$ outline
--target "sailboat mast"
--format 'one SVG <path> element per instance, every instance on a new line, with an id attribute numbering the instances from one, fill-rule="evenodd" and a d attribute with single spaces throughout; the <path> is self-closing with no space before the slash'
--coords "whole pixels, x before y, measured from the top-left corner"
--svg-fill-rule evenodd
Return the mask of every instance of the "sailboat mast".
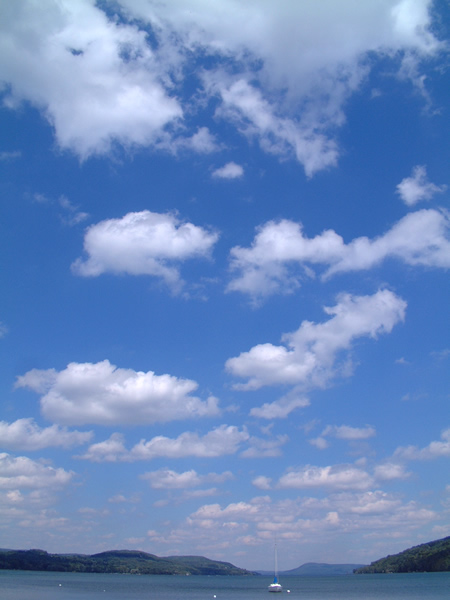
<path id="1" fill-rule="evenodd" d="M 277 551 L 277 544 L 275 541 L 275 579 L 277 582 L 278 578 L 278 568 Z"/>

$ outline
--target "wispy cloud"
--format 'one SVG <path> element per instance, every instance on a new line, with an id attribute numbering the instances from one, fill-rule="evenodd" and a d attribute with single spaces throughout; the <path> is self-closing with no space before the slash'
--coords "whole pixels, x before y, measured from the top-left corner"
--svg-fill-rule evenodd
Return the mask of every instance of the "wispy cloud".
<path id="1" fill-rule="evenodd" d="M 9 161 L 17 159 L 21 157 L 22 155 L 21 151 L 17 150 L 15 151 L 4 151 L 0 152 L 0 161 Z"/>

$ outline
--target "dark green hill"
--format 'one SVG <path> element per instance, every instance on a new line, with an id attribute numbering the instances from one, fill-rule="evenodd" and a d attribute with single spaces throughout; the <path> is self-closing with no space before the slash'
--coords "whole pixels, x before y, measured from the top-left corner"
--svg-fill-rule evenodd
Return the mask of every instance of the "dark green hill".
<path id="1" fill-rule="evenodd" d="M 373 562 L 368 566 L 354 570 L 356 574 L 389 573 L 433 572 L 450 571 L 450 536 L 445 538 L 416 546 L 406 550 L 398 554 L 386 557 Z"/>
<path id="2" fill-rule="evenodd" d="M 253 573 L 225 562 L 215 561 L 200 556 L 185 556 L 159 557 L 155 555 L 139 551 L 109 551 L 91 555 L 69 554 L 50 554 L 42 550 L 0 550 L 0 569 L 19 570 L 101 573 L 160 574 L 181 575 L 252 575 Z"/>

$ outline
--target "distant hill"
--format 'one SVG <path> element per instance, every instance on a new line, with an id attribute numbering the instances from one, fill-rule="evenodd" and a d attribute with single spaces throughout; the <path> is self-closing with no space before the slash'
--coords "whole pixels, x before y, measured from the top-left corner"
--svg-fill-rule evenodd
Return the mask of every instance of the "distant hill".
<path id="1" fill-rule="evenodd" d="M 450 536 L 445 538 L 416 546 L 394 555 L 383 558 L 373 562 L 369 565 L 355 570 L 355 574 L 390 573 L 431 572 L 450 571 Z"/>
<path id="2" fill-rule="evenodd" d="M 361 564 L 338 564 L 316 563 L 310 562 L 312 563 L 306 563 L 297 568 L 280 573 L 280 575 L 287 576 L 332 576 L 353 574 L 354 570 L 364 566 Z"/>
<path id="3" fill-rule="evenodd" d="M 31 550 L 0 550 L 0 569 L 17 570 L 100 573 L 158 574 L 185 575 L 253 575 L 250 571 L 236 567 L 230 563 L 215 561 L 199 556 L 183 556 L 161 557 L 141 551 L 108 551 L 92 555 L 72 554 L 50 554 L 45 551 L 33 549 Z"/>

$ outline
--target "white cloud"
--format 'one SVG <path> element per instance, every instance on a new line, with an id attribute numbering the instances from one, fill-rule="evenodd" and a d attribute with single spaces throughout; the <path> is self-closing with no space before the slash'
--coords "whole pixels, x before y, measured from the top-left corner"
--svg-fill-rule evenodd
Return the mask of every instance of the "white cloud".
<path id="1" fill-rule="evenodd" d="M 3 323 L 0 320 L 0 339 L 5 336 L 7 335 L 8 331 L 9 331 L 7 326 Z"/>
<path id="2" fill-rule="evenodd" d="M 241 79 L 233 82 L 226 87 L 222 81 L 217 85 L 209 85 L 211 93 L 215 92 L 220 95 L 222 102 L 222 107 L 216 111 L 218 115 L 234 123 L 242 133 L 250 137 L 256 136 L 264 150 L 275 155 L 288 156 L 292 153 L 304 167 L 306 174 L 310 177 L 317 171 L 337 164 L 338 152 L 336 143 L 325 136 L 309 124 L 301 124 L 294 118 L 283 118 L 276 115 L 276 108 L 263 98 L 261 92 L 253 87 L 246 81 Z"/>
<path id="3" fill-rule="evenodd" d="M 146 41 L 145 32 L 134 26 L 121 24 L 108 18 L 91 0 L 80 0 L 75 4 L 69 0 L 58 2 L 52 0 L 43 7 L 30 0 L 19 0 L 2 6 L 3 31 L 0 55 L 6 58 L 0 64 L 0 77 L 11 85 L 10 92 L 5 101 L 7 105 L 14 107 L 22 100 L 28 100 L 43 110 L 55 130 L 56 137 L 61 147 L 73 150 L 82 158 L 109 151 L 116 140 L 126 146 L 153 144 L 162 136 L 164 126 L 182 117 L 183 112 L 178 102 L 165 87 L 162 81 L 163 73 L 153 52 Z"/>
<path id="4" fill-rule="evenodd" d="M 430 200 L 435 194 L 444 192 L 448 187 L 444 185 L 439 186 L 432 183 L 427 180 L 426 166 L 422 165 L 418 165 L 413 168 L 411 177 L 404 178 L 397 186 L 397 192 L 405 204 L 412 206 L 423 200 Z"/>
<path id="5" fill-rule="evenodd" d="M 128 453 L 124 443 L 124 438 L 123 434 L 115 432 L 106 440 L 91 445 L 88 449 L 85 454 L 76 457 L 78 458 L 88 460 L 99 463 L 102 462 L 118 462 L 127 459 Z"/>
<path id="6" fill-rule="evenodd" d="M 0 438 L 2 441 L 2 446 L 10 450 L 31 451 L 37 450 L 49 447 L 60 447 L 67 448 L 88 443 L 93 436 L 92 432 L 69 431 L 67 428 L 62 428 L 57 425 L 53 425 L 45 428 L 40 428 L 32 418 L 21 418 L 12 423 L 8 423 L 4 421 L 0 421 Z"/>
<path id="7" fill-rule="evenodd" d="M 289 437 L 286 435 L 279 435 L 274 438 L 265 439 L 252 436 L 249 440 L 249 448 L 245 450 L 241 453 L 241 457 L 246 458 L 256 458 L 277 457 L 282 455 L 281 447 L 289 441 Z"/>
<path id="8" fill-rule="evenodd" d="M 362 337 L 376 338 L 379 334 L 389 333 L 396 324 L 403 320 L 407 303 L 389 290 L 381 290 L 371 296 L 353 296 L 349 294 L 340 295 L 336 306 L 323 309 L 331 317 L 323 323 L 303 322 L 297 331 L 283 335 L 282 340 L 286 345 L 276 346 L 270 343 L 260 344 L 226 362 L 226 368 L 232 375 L 247 379 L 246 383 L 235 385 L 238 390 L 255 390 L 267 385 L 291 385 L 306 388 L 323 387 L 334 377 L 348 373 L 348 360 L 338 360 L 344 351 L 349 350 L 356 339 Z"/>
<path id="9" fill-rule="evenodd" d="M 328 448 L 329 444 L 326 438 L 331 437 L 348 441 L 359 441 L 368 439 L 376 435 L 376 432 L 374 428 L 367 426 L 363 428 L 357 428 L 345 425 L 339 426 L 332 426 L 328 425 L 317 438 L 310 439 L 309 443 L 321 450 Z"/>
<path id="10" fill-rule="evenodd" d="M 388 481 L 398 479 L 404 479 L 409 477 L 409 473 L 406 472 L 403 465 L 396 463 L 388 462 L 383 464 L 377 465 L 374 471 L 374 475 L 377 480 Z"/>
<path id="11" fill-rule="evenodd" d="M 131 451 L 131 456 L 135 459 L 140 459 L 147 460 L 162 456 L 173 458 L 180 458 L 186 456 L 209 457 L 217 457 L 236 453 L 241 443 L 249 439 L 249 435 L 245 427 L 241 429 L 235 426 L 221 425 L 201 437 L 196 433 L 190 432 L 186 432 L 174 439 L 172 439 L 162 436 L 157 436 L 148 442 L 141 440 Z"/>
<path id="12" fill-rule="evenodd" d="M 351 426 L 345 425 L 340 426 L 327 426 L 321 434 L 323 437 L 327 436 L 331 436 L 340 439 L 353 441 L 358 440 L 364 440 L 372 437 L 376 435 L 376 430 L 372 427 L 368 426 L 361 428 L 356 428 Z"/>
<path id="13" fill-rule="evenodd" d="M 430 0 L 387 0 L 383 3 L 324 0 L 320 3 L 262 0 L 189 0 L 154 1 L 122 0 L 108 6 L 108 11 L 121 11 L 121 18 L 109 18 L 94 0 L 49 0 L 44 8 L 31 0 L 18 0 L 1 5 L 0 79 L 8 86 L 4 104 L 15 109 L 22 100 L 29 101 L 39 108 L 53 127 L 59 145 L 75 152 L 82 158 L 111 151 L 117 142 L 125 147 L 150 146 L 168 149 L 189 145 L 182 141 L 192 115 L 202 118 L 207 99 L 214 94 L 220 99 L 218 114 L 236 124 L 241 131 L 257 138 L 264 149 L 275 154 L 293 154 L 309 174 L 336 163 L 339 151 L 334 140 L 335 129 L 345 121 L 344 106 L 370 69 L 369 55 L 391 58 L 394 72 L 398 69 L 399 57 L 402 64 L 400 75 L 408 78 L 425 93 L 420 62 L 437 54 L 442 46 L 431 33 Z M 218 67 L 208 64 L 208 77 L 201 77 L 201 69 L 211 57 L 218 58 Z M 199 152 L 211 151 L 211 146 L 192 140 L 191 149 Z M 191 93 L 187 94 L 183 86 L 187 77 Z M 154 43 L 148 41 L 147 32 L 150 28 Z M 219 71 L 228 64 L 230 74 Z"/>
<path id="14" fill-rule="evenodd" d="M 70 482 L 74 474 L 61 468 L 55 468 L 36 461 L 34 461 L 25 456 L 15 457 L 6 453 L 0 453 L 0 489 L 5 490 L 21 490 L 58 489 Z"/>
<path id="15" fill-rule="evenodd" d="M 218 234 L 186 222 L 182 222 L 173 214 L 162 214 L 145 211 L 129 213 L 120 219 L 111 219 L 103 221 L 88 228 L 85 235 L 84 248 L 89 257 L 85 260 L 79 259 L 71 266 L 77 275 L 94 277 L 106 272 L 136 275 L 149 275 L 160 278 L 175 292 L 180 290 L 183 284 L 177 263 L 196 257 L 208 257 L 213 246 L 218 238 Z"/>
<path id="16" fill-rule="evenodd" d="M 415 446 L 399 447 L 394 453 L 394 459 L 415 460 L 432 460 L 437 458 L 450 456 L 450 427 L 442 432 L 441 437 L 441 441 L 433 441 L 427 446 L 421 449 Z"/>
<path id="17" fill-rule="evenodd" d="M 297 489 L 320 488 L 339 490 L 365 490 L 372 486 L 373 482 L 373 478 L 366 472 L 360 468 L 350 465 L 341 465 L 322 467 L 312 466 L 308 465 L 299 469 L 293 469 L 281 477 L 278 482 L 277 487 L 284 489 Z"/>
<path id="18" fill-rule="evenodd" d="M 211 458 L 234 454 L 238 451 L 241 444 L 249 439 L 249 435 L 245 427 L 241 429 L 235 426 L 222 425 L 201 436 L 194 432 L 184 432 L 176 438 L 169 438 L 165 436 L 156 436 L 148 441 L 142 440 L 130 450 L 126 450 L 123 434 L 115 433 L 107 440 L 91 445 L 85 454 L 78 457 L 95 462 L 114 462 L 123 461 L 132 462 L 140 460 L 152 460 L 156 458 L 184 458 L 190 456 L 205 458 Z"/>
<path id="19" fill-rule="evenodd" d="M 360 494 L 355 495 L 352 499 L 352 504 L 350 508 L 350 511 L 359 515 L 372 515 L 390 513 L 394 513 L 401 505 L 401 501 L 398 499 L 380 490 L 375 491 L 370 491 Z M 349 499 L 348 497 L 343 497 L 340 499 L 345 501 Z"/>
<path id="20" fill-rule="evenodd" d="M 184 137 L 180 136 L 175 139 L 168 138 L 164 141 L 159 143 L 158 148 L 165 149 L 173 154 L 177 154 L 181 151 L 192 151 L 201 154 L 210 154 L 218 151 L 221 149 L 221 145 L 207 127 L 199 127 L 197 131 L 190 136 Z"/>
<path id="21" fill-rule="evenodd" d="M 262 490 L 270 490 L 271 488 L 272 479 L 266 476 L 257 476 L 252 480 L 252 484 L 256 487 Z"/>
<path id="22" fill-rule="evenodd" d="M 320 450 L 324 450 L 328 448 L 329 445 L 328 441 L 324 438 L 319 436 L 319 437 L 308 440 L 310 444 L 314 446 Z"/>
<path id="23" fill-rule="evenodd" d="M 98 363 L 70 363 L 63 371 L 33 369 L 17 379 L 16 387 L 26 387 L 43 394 L 41 401 L 41 411 L 44 416 L 55 423 L 71 425 L 97 424 L 101 425 L 146 424 L 191 418 L 218 415 L 217 399 L 210 397 L 205 402 L 190 394 L 198 387 L 197 382 L 168 375 L 156 375 L 153 371 L 143 372 L 120 368 L 105 360 Z"/>
<path id="24" fill-rule="evenodd" d="M 225 179 L 234 179 L 242 177 L 244 173 L 244 170 L 242 166 L 237 164 L 233 162 L 229 162 L 222 167 L 217 169 L 212 173 L 213 177 Z"/>
<path id="25" fill-rule="evenodd" d="M 293 393 L 289 393 L 279 399 L 269 403 L 265 403 L 261 406 L 257 407 L 253 407 L 250 411 L 250 415 L 255 417 L 267 419 L 268 420 L 280 418 L 286 418 L 294 410 L 298 408 L 304 408 L 310 405 L 309 399 L 298 393 L 298 391 L 294 389 Z"/>
<path id="26" fill-rule="evenodd" d="M 313 238 L 304 237 L 301 223 L 285 220 L 277 222 L 271 221 L 260 227 L 250 248 L 234 247 L 231 251 L 231 270 L 239 274 L 228 284 L 228 291 L 238 291 L 248 294 L 256 299 L 274 294 L 291 292 L 300 285 L 300 276 L 298 272 L 292 272 L 290 268 L 299 267 L 305 269 L 315 265 L 323 265 L 329 268 L 321 275 L 324 279 L 338 273 L 370 269 L 378 265 L 388 258 L 395 258 L 409 265 L 442 268 L 450 268 L 450 219 L 447 213 L 429 209 L 408 214 L 383 235 L 371 240 L 366 237 L 358 237 L 346 245 L 341 236 L 332 230 L 327 230 Z"/>
<path id="27" fill-rule="evenodd" d="M 153 489 L 185 489 L 199 486 L 209 482 L 220 483 L 233 479 L 232 473 L 229 470 L 221 474 L 211 473 L 204 475 L 200 475 L 194 469 L 180 473 L 174 471 L 167 468 L 163 468 L 156 471 L 146 473 L 141 476 L 141 479 L 148 481 Z"/>

